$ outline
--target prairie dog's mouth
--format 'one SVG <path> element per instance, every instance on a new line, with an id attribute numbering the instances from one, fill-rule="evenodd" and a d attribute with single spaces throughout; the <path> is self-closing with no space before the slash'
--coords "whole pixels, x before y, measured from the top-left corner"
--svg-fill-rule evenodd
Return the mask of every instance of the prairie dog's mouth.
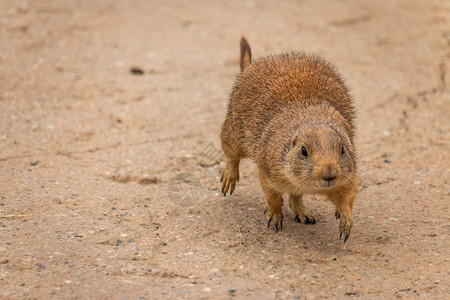
<path id="1" fill-rule="evenodd" d="M 334 179 L 328 180 L 323 179 L 319 180 L 318 185 L 321 188 L 328 188 L 335 187 L 336 185 L 337 180 L 335 177 Z"/>

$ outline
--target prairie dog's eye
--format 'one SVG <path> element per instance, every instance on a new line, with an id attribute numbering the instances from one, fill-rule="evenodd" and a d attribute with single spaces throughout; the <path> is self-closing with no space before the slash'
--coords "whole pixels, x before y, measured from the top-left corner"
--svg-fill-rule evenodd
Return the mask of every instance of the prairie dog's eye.
<path id="1" fill-rule="evenodd" d="M 301 152 L 303 156 L 308 157 L 308 153 L 305 147 L 302 147 L 302 152 Z"/>
<path id="2" fill-rule="evenodd" d="M 342 145 L 341 154 L 342 155 L 344 155 L 345 151 L 343 146 Z"/>

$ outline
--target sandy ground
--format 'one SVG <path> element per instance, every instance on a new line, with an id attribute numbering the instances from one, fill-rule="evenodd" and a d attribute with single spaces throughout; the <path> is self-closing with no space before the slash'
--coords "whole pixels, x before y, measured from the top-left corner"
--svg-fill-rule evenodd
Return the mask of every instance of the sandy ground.
<path id="1" fill-rule="evenodd" d="M 450 2 L 445 0 L 363 1 L 156 1 L 4 1 L 0 1 L 0 298 L 111 298 L 115 299 L 204 298 L 312 299 L 317 298 L 427 298 L 442 299 L 450 297 L 449 205 L 450 59 Z M 296 224 L 286 204 L 284 228 L 279 233 L 266 229 L 263 212 L 263 197 L 253 162 L 245 161 L 241 169 L 241 179 L 234 196 L 223 198 L 219 193 L 220 149 L 219 132 L 234 77 L 238 72 L 238 41 L 245 34 L 252 46 L 254 57 L 294 50 L 313 52 L 333 62 L 350 84 L 358 113 L 357 147 L 359 151 L 361 182 L 354 211 L 355 224 L 346 245 L 340 240 L 332 204 L 316 196 L 307 197 L 306 204 L 319 222 L 315 225 Z M 131 67 L 141 68 L 144 74 L 131 74 Z"/>

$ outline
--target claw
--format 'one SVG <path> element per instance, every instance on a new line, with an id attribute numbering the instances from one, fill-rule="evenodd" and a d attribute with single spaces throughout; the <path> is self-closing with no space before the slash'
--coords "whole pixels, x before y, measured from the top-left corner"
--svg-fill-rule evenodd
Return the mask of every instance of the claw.
<path id="1" fill-rule="evenodd" d="M 280 229 L 284 228 L 282 227 L 283 223 L 284 222 L 280 221 Z"/>
<path id="2" fill-rule="evenodd" d="M 309 217 L 305 216 L 305 220 L 303 221 L 300 219 L 298 214 L 296 214 L 294 218 L 294 219 L 297 223 L 310 224 L 316 224 L 316 221 L 314 217 L 312 216 Z"/>
<path id="3" fill-rule="evenodd" d="M 230 191 L 230 197 L 234 191 L 236 187 L 236 182 L 232 182 L 231 184 Z"/>
<path id="4" fill-rule="evenodd" d="M 276 222 L 275 227 L 276 232 L 278 232 L 278 222 L 277 224 Z"/>
<path id="5" fill-rule="evenodd" d="M 221 190 L 223 195 L 226 196 L 228 191 L 230 191 L 230 196 L 232 195 L 235 189 L 236 185 L 236 179 L 239 179 L 238 163 L 232 161 L 228 161 L 226 166 L 222 172 L 221 177 L 220 175 Z"/>
<path id="6" fill-rule="evenodd" d="M 270 228 L 271 219 L 270 221 L 269 219 L 268 224 L 268 228 Z"/>
<path id="7" fill-rule="evenodd" d="M 348 233 L 345 234 L 344 243 L 345 243 L 348 238 L 350 234 Z"/>
<path id="8" fill-rule="evenodd" d="M 336 219 L 339 219 L 340 218 L 340 214 L 336 209 L 335 214 Z"/>
<path id="9" fill-rule="evenodd" d="M 342 237 L 342 232 L 340 232 L 340 240 Z"/>

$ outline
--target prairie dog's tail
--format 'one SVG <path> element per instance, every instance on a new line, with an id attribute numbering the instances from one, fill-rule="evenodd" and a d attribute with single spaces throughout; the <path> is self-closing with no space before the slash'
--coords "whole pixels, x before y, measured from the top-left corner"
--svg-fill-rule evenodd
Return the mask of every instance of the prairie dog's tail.
<path id="1" fill-rule="evenodd" d="M 240 66 L 241 72 L 249 65 L 252 63 L 251 54 L 251 49 L 249 44 L 245 37 L 242 37 L 240 43 Z"/>

